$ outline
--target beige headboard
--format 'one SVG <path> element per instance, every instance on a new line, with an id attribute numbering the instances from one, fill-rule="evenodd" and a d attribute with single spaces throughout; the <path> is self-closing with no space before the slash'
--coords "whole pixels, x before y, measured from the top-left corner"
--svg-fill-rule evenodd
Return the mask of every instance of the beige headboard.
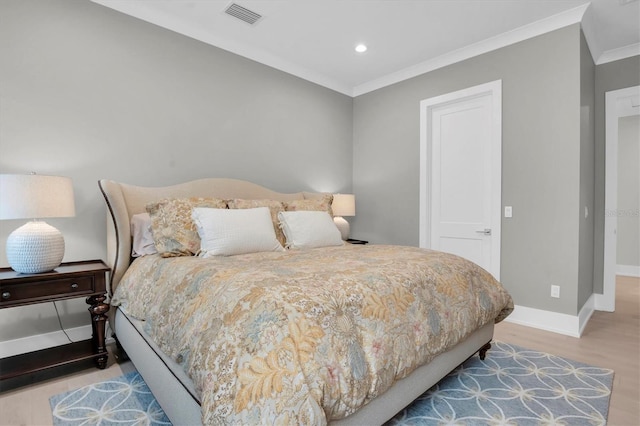
<path id="1" fill-rule="evenodd" d="M 212 197 L 226 199 L 240 198 L 247 199 L 270 199 L 282 201 L 289 201 L 299 199 L 312 199 L 322 197 L 322 193 L 299 192 L 295 193 L 279 193 L 253 183 L 241 180 L 224 178 L 207 178 L 165 187 L 143 187 L 130 185 L 105 179 L 99 180 L 98 184 L 106 202 L 109 214 L 107 216 L 107 264 L 111 268 L 109 294 L 112 294 L 131 262 L 131 252 L 132 246 L 130 220 L 134 214 L 143 213 L 147 204 L 164 198 L 201 197 Z"/>

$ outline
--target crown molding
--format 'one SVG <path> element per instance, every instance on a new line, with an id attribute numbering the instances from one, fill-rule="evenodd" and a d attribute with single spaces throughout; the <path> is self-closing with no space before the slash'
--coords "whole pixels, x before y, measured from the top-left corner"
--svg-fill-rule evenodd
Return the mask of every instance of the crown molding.
<path id="1" fill-rule="evenodd" d="M 205 43 L 295 76 L 346 95 L 352 96 L 352 87 L 330 78 L 325 75 L 292 63 L 265 51 L 233 40 L 214 36 L 207 32 L 193 26 L 189 23 L 175 17 L 152 8 L 147 8 L 144 1 L 90 0 L 95 3 L 158 26 Z"/>
<path id="2" fill-rule="evenodd" d="M 432 59 L 357 86 L 353 90 L 354 97 L 403 81 L 414 77 L 455 63 L 504 47 L 580 22 L 590 4 L 580 6 L 499 35 L 490 38 Z"/>
<path id="3" fill-rule="evenodd" d="M 595 62 L 597 66 L 598 65 L 623 59 L 630 57 L 636 56 L 640 56 L 640 43 L 636 43 L 630 45 L 614 49 L 609 50 L 602 53 Z"/>
<path id="4" fill-rule="evenodd" d="M 214 36 L 175 17 L 157 10 L 147 8 L 143 1 L 103 0 L 90 0 L 95 3 L 214 46 L 292 75 L 351 97 L 355 97 L 470 58 L 538 36 L 582 21 L 590 3 L 585 4 L 541 20 L 529 24 L 415 65 L 353 87 L 325 75 L 295 64 L 264 51 L 233 40 Z M 585 29 L 585 36 L 595 59 L 595 41 L 591 31 Z M 608 58 L 608 51 L 600 57 Z M 616 54 L 627 54 L 621 51 Z"/>

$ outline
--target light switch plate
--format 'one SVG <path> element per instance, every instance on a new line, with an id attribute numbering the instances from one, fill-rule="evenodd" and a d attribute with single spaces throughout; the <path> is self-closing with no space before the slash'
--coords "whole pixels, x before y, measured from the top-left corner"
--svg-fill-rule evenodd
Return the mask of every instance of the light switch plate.
<path id="1" fill-rule="evenodd" d="M 512 216 L 512 206 L 505 206 L 504 211 L 504 216 L 507 218 L 511 218 Z"/>

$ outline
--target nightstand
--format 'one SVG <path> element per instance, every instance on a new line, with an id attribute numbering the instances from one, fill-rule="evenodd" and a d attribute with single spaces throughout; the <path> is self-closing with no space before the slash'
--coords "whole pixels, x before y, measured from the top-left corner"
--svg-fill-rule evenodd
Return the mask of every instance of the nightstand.
<path id="1" fill-rule="evenodd" d="M 76 298 L 85 297 L 91 317 L 92 331 L 92 338 L 51 348 L 0 359 L 0 389 L 5 387 L 3 381 L 25 375 L 32 375 L 54 367 L 59 367 L 85 360 L 94 360 L 98 368 L 102 369 L 106 367 L 108 355 L 105 344 L 105 326 L 109 305 L 104 302 L 106 298 L 106 274 L 110 269 L 100 260 L 63 263 L 51 272 L 32 274 L 20 274 L 9 268 L 0 268 L 0 309 Z"/>

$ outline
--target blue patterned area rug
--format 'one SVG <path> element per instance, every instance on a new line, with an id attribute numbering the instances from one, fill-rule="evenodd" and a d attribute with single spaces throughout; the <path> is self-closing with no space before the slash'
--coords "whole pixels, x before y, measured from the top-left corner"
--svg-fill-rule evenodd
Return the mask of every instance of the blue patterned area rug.
<path id="1" fill-rule="evenodd" d="M 606 425 L 614 370 L 594 367 L 542 352 L 535 351 L 501 342 L 494 342 L 484 361 L 475 355 L 390 420 L 386 425 L 562 425 Z"/>
<path id="2" fill-rule="evenodd" d="M 600 425 L 606 425 L 613 375 L 613 370 L 594 367 L 541 352 L 534 351 L 500 342 L 494 342 L 484 362 L 475 355 L 390 420 L 386 425 Z M 171 425 L 168 419 L 139 375 L 134 372 L 129 374 L 62 394 L 50 398 L 54 425 Z"/>
<path id="3" fill-rule="evenodd" d="M 144 381 L 136 371 L 131 373 L 51 397 L 50 402 L 53 418 L 53 425 L 57 426 L 70 425 L 129 425 L 133 426 L 154 425 L 172 425 L 164 412 L 160 407 Z"/>

